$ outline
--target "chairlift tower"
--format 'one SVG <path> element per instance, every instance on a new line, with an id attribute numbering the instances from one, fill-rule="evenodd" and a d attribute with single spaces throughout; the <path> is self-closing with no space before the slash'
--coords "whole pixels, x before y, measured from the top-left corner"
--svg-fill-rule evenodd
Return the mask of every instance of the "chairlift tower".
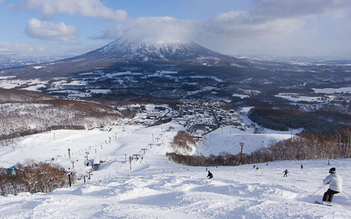
<path id="1" fill-rule="evenodd" d="M 239 165 L 242 165 L 242 156 L 243 152 L 244 142 L 241 142 L 239 143 L 241 147 L 241 151 L 240 156 Z"/>
<path id="2" fill-rule="evenodd" d="M 145 148 L 140 149 L 144 152 L 142 153 L 145 154 L 147 149 Z"/>
<path id="3" fill-rule="evenodd" d="M 72 165 L 72 169 L 73 171 L 75 167 L 74 166 L 75 161 L 73 160 L 71 161 Z"/>
<path id="4" fill-rule="evenodd" d="M 85 155 L 86 159 L 87 160 L 88 160 L 88 156 L 89 152 L 85 152 L 86 156 Z"/>

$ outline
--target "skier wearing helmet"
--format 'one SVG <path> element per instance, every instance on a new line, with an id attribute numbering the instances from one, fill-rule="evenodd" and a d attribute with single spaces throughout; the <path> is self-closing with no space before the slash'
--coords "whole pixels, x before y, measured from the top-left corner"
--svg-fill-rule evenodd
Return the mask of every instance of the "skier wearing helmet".
<path id="1" fill-rule="evenodd" d="M 332 202 L 334 194 L 340 193 L 342 190 L 342 179 L 336 172 L 336 168 L 334 167 L 329 170 L 330 175 L 326 177 L 323 181 L 324 184 L 329 184 L 329 188 L 324 194 L 323 198 L 323 202 Z"/>

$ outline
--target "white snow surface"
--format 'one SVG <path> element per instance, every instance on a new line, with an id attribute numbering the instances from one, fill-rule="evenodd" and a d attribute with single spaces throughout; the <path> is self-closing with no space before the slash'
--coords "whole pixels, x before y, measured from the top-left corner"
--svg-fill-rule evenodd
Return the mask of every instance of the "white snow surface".
<path id="1" fill-rule="evenodd" d="M 13 79 L 6 80 L 0 79 L 0 87 L 2 88 L 9 89 L 26 86 L 22 89 L 29 90 L 33 90 L 35 91 L 40 88 L 45 87 L 47 83 L 48 85 L 48 81 L 43 81 L 39 79 L 25 80 L 18 79 L 16 80 L 11 80 Z"/>
<path id="2" fill-rule="evenodd" d="M 90 89 L 91 93 L 102 94 L 106 94 L 111 93 L 111 89 L 91 89 L 91 91 Z"/>
<path id="3" fill-rule="evenodd" d="M 315 93 L 324 93 L 328 94 L 341 93 L 351 93 L 351 87 L 343 87 L 339 88 L 325 88 L 321 89 L 315 88 L 311 88 L 313 89 Z"/>
<path id="4" fill-rule="evenodd" d="M 297 93 L 280 93 L 277 95 L 275 95 L 273 96 L 283 98 L 294 102 L 306 101 L 304 102 L 323 102 L 320 97 L 316 97 L 304 96 Z"/>
<path id="5" fill-rule="evenodd" d="M 244 143 L 243 153 L 249 154 L 259 149 L 264 147 L 268 147 L 280 140 L 285 140 L 291 138 L 293 134 L 299 133 L 302 130 L 295 130 L 283 132 L 284 131 L 277 131 L 269 130 L 268 132 L 265 130 L 258 134 L 254 134 L 254 128 L 249 128 L 245 131 L 232 127 L 226 126 L 227 127 L 220 128 L 204 136 L 202 142 L 199 143 L 196 153 L 201 155 L 208 156 L 211 154 L 217 155 L 222 152 L 228 152 L 232 154 L 236 154 L 240 153 L 241 149 L 240 142 Z"/>
<path id="6" fill-rule="evenodd" d="M 238 97 L 242 99 L 250 97 L 247 95 L 234 93 L 232 96 L 234 97 Z"/>
<path id="7" fill-rule="evenodd" d="M 0 166 L 9 167 L 30 158 L 40 161 L 48 161 L 52 158 L 66 168 L 71 167 L 71 159 L 68 158 L 67 149 L 71 149 L 77 175 L 84 173 L 89 170 L 83 163 L 85 152 L 89 152 L 89 159 L 98 157 L 106 161 L 98 171 L 93 172 L 92 178 L 85 186 L 81 180 L 69 188 L 57 189 L 50 193 L 40 193 L 34 194 L 22 193 L 17 196 L 0 196 L 0 218 L 222 218 L 350 218 L 351 212 L 351 191 L 351 185 L 348 179 L 351 173 L 350 167 L 351 159 L 331 160 L 331 166 L 327 166 L 327 160 L 300 161 L 278 161 L 267 164 L 255 164 L 259 169 L 252 168 L 253 164 L 227 167 L 208 167 L 215 177 L 211 180 L 207 179 L 206 167 L 193 167 L 176 164 L 166 158 L 165 153 L 171 151 L 170 143 L 176 132 L 183 128 L 173 123 L 168 123 L 163 125 L 146 128 L 141 126 L 114 126 L 110 132 L 96 130 L 60 130 L 28 136 L 18 139 L 13 146 L 4 147 L 0 151 Z M 327 190 L 327 186 L 323 187 L 322 180 L 328 175 L 328 171 L 333 165 L 344 180 L 344 192 L 335 195 L 332 207 L 314 204 L 315 200 L 321 201 L 323 192 Z M 125 158 L 138 153 L 143 156 L 143 160 L 133 161 L 131 171 L 129 163 L 125 163 Z M 282 177 L 285 169 L 289 169 L 288 177 Z M 144 155 L 141 151 L 142 147 L 148 149 Z M 154 142 L 152 148 L 147 146 Z M 217 137 L 216 141 L 224 141 Z M 168 129 L 171 125 L 175 129 Z M 300 169 L 302 163 L 304 168 Z"/>

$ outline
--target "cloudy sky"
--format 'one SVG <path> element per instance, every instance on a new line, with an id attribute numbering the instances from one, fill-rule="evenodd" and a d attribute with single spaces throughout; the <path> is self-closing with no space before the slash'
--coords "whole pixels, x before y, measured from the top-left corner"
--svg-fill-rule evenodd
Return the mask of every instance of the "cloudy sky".
<path id="1" fill-rule="evenodd" d="M 64 55 L 71 56 L 81 54 L 100 47 L 120 37 L 157 39 L 172 38 L 188 39 L 213 50 L 224 54 L 298 56 L 311 56 L 351 58 L 351 0 L 131 0 L 0 0 L 0 54 L 55 55 Z"/>

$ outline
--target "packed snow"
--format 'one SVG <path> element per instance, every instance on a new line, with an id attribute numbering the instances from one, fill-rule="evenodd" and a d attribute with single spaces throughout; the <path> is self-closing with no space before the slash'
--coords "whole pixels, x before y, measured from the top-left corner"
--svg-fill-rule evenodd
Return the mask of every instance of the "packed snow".
<path id="1" fill-rule="evenodd" d="M 70 169 L 74 160 L 76 175 L 84 174 L 91 169 L 84 165 L 86 151 L 90 160 L 98 158 L 104 162 L 98 171 L 94 171 L 91 180 L 84 184 L 82 180 L 77 181 L 72 187 L 57 189 L 50 193 L 22 193 L 17 196 L 0 196 L 0 218 L 190 218 L 327 218 L 349 218 L 351 213 L 351 186 L 348 177 L 351 173 L 350 167 L 351 159 L 331 160 L 331 165 L 327 165 L 327 160 L 299 161 L 279 161 L 261 164 L 252 164 L 226 167 L 207 167 L 214 175 L 214 179 L 207 179 L 206 167 L 192 167 L 173 163 L 165 156 L 165 152 L 171 152 L 170 144 L 177 131 L 184 128 L 172 122 L 147 128 L 139 125 L 125 125 L 110 127 L 113 129 L 75 130 L 61 130 L 32 135 L 18 139 L 11 145 L 0 149 L 0 166 L 8 168 L 18 162 L 23 162 L 28 159 L 58 163 Z M 323 192 L 327 190 L 327 186 L 323 187 L 322 180 L 328 175 L 328 171 L 333 165 L 344 180 L 344 192 L 335 195 L 332 207 L 314 204 L 315 200 L 321 201 Z M 125 159 L 134 154 L 139 154 L 144 158 L 130 162 Z M 220 147 L 222 139 L 213 137 L 213 147 Z M 290 172 L 287 177 L 283 177 L 283 172 L 286 168 Z M 68 159 L 68 147 L 71 151 L 72 159 Z M 239 142 L 232 142 L 234 148 Z M 220 128 L 216 136 L 222 132 Z M 266 136 L 258 136 L 265 140 Z M 143 148 L 147 149 L 144 155 Z M 304 168 L 299 168 L 302 163 Z"/>

